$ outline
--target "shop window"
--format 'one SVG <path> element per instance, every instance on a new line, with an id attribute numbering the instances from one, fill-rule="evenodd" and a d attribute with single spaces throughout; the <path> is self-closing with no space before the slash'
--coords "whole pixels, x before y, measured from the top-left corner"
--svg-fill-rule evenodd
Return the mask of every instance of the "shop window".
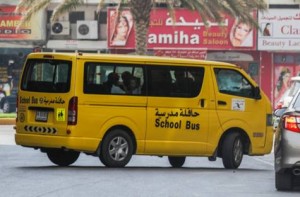
<path id="1" fill-rule="evenodd" d="M 76 12 L 70 12 L 69 15 L 69 19 L 70 23 L 75 23 L 79 20 L 84 20 L 85 16 L 84 12 L 80 12 L 78 11 Z"/>
<path id="2" fill-rule="evenodd" d="M 99 14 L 95 13 L 96 18 L 97 17 L 100 24 L 107 24 L 107 12 L 105 11 L 101 11 Z"/>
<path id="3" fill-rule="evenodd" d="M 269 8 L 276 9 L 274 8 L 285 9 L 299 9 L 299 5 L 297 4 L 271 4 L 270 3 Z"/>
<path id="4" fill-rule="evenodd" d="M 291 55 L 279 54 L 274 56 L 274 60 L 275 64 L 290 64 L 294 63 L 294 56 Z"/>
<path id="5" fill-rule="evenodd" d="M 300 56 L 296 56 L 296 57 L 295 61 L 297 65 L 300 65 Z"/>

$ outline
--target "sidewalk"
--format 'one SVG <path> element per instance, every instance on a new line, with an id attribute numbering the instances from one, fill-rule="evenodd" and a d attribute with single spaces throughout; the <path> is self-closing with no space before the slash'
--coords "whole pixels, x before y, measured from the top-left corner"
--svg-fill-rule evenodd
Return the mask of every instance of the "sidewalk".
<path id="1" fill-rule="evenodd" d="M 0 125 L 15 125 L 16 123 L 16 119 L 14 118 L 0 118 Z"/>

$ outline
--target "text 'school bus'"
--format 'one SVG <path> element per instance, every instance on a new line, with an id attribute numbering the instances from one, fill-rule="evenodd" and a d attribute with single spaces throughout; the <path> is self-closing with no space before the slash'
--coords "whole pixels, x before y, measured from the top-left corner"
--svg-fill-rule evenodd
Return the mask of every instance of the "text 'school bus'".
<path id="1" fill-rule="evenodd" d="M 186 156 L 204 156 L 214 161 L 219 156 L 222 160 L 225 168 L 233 169 L 238 168 L 244 155 L 263 155 L 271 152 L 273 140 L 272 117 L 272 108 L 269 100 L 252 79 L 241 69 L 228 63 L 183 59 L 162 58 L 156 57 L 101 54 L 61 53 L 32 53 L 27 57 L 19 87 L 16 132 L 15 138 L 16 144 L 41 150 L 46 153 L 51 162 L 60 166 L 67 166 L 73 164 L 78 158 L 80 153 L 97 156 L 104 165 L 110 167 L 124 167 L 130 160 L 133 155 L 144 155 L 167 156 L 172 167 L 180 167 L 184 164 Z"/>

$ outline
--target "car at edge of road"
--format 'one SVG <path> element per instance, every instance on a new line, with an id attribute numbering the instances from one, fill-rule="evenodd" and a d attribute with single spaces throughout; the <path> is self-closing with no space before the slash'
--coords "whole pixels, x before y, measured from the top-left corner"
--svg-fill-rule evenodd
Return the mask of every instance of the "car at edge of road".
<path id="1" fill-rule="evenodd" d="M 11 87 L 9 84 L 10 83 L 1 83 L 0 81 L 0 111 L 4 112 L 2 113 L 7 113 L 16 112 L 16 104 L 18 87 L 17 86 L 12 88 Z"/>
<path id="2" fill-rule="evenodd" d="M 279 109 L 275 111 L 275 116 L 280 117 L 278 126 L 275 133 L 274 152 L 275 179 L 275 185 L 277 190 L 289 190 L 293 189 L 293 186 L 300 186 L 300 181 L 299 183 L 300 175 L 300 90 L 298 90 L 287 107 Z"/>
<path id="3" fill-rule="evenodd" d="M 277 110 L 282 108 L 286 109 L 286 108 L 289 104 L 294 96 L 300 88 L 300 76 L 296 76 L 291 78 L 291 84 L 290 88 L 286 90 L 282 96 L 276 104 L 274 112 Z M 276 130 L 276 128 L 278 125 L 279 121 L 279 117 L 275 115 L 273 118 L 273 129 Z"/>

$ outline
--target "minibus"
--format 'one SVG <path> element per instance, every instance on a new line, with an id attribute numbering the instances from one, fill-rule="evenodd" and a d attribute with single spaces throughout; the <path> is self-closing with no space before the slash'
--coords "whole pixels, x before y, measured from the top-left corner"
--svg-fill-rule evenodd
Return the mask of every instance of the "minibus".
<path id="1" fill-rule="evenodd" d="M 225 168 L 232 169 L 238 168 L 242 161 L 243 155 L 257 156 L 270 153 L 273 141 L 272 116 L 272 108 L 269 99 L 250 76 L 242 69 L 232 64 L 212 61 L 149 56 L 77 53 L 30 53 L 26 60 L 19 85 L 17 108 L 17 115 L 15 141 L 17 145 L 37 149 L 46 154 L 51 162 L 59 166 L 68 166 L 74 163 L 81 153 L 98 157 L 103 164 L 108 167 L 125 167 L 134 155 L 167 156 L 171 167 L 179 167 L 183 166 L 187 157 L 206 157 L 211 161 L 221 158 Z"/>

